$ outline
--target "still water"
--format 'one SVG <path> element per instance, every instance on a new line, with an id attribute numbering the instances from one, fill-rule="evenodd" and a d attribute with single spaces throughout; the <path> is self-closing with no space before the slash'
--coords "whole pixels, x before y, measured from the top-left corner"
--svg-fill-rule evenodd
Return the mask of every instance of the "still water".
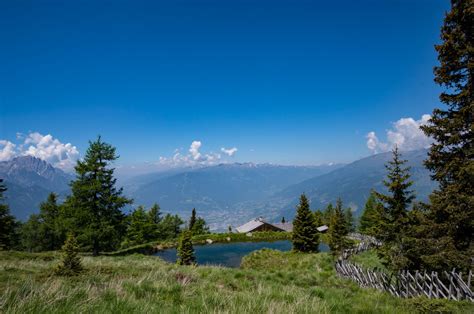
<path id="1" fill-rule="evenodd" d="M 290 251 L 292 247 L 290 240 L 280 240 L 282 241 L 262 242 L 244 242 L 224 243 L 220 243 L 205 245 L 194 245 L 195 254 L 198 265 L 219 265 L 227 267 L 239 267 L 243 257 L 251 252 L 265 248 L 283 251 Z M 157 252 L 155 255 L 166 261 L 174 263 L 177 258 L 177 252 L 175 247 Z M 327 245 L 323 243 L 320 243 L 319 248 L 321 252 L 326 252 L 329 250 Z"/>

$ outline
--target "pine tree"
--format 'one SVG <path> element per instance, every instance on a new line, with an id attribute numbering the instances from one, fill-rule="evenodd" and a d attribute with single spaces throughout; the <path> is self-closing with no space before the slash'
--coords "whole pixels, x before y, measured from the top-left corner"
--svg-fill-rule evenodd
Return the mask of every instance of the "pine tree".
<path id="1" fill-rule="evenodd" d="M 348 247 L 348 242 L 346 238 L 348 233 L 347 224 L 343 209 L 342 200 L 339 198 L 336 203 L 336 207 L 333 208 L 328 231 L 329 245 L 331 252 L 335 255 L 340 254 L 344 249 Z"/>
<path id="2" fill-rule="evenodd" d="M 197 209 L 193 208 L 189 223 L 189 230 L 191 230 L 192 231 L 196 222 L 196 210 Z"/>
<path id="3" fill-rule="evenodd" d="M 436 46 L 440 65 L 434 69 L 436 83 L 445 88 L 439 99 L 448 107 L 444 109 L 438 108 L 434 110 L 429 124 L 422 127 L 426 135 L 431 137 L 435 140 L 430 149 L 428 159 L 425 163 L 428 169 L 432 171 L 432 178 L 439 182 L 439 188 L 431 194 L 426 224 L 429 230 L 428 237 L 423 245 L 427 250 L 422 258 L 424 267 L 430 270 L 448 270 L 454 268 L 468 270 L 472 265 L 470 261 L 474 253 L 474 113 L 473 81 L 474 67 L 474 32 L 472 27 L 474 18 L 473 1 L 469 0 L 451 0 L 451 9 L 445 17 L 444 24 L 441 30 L 442 43 Z"/>
<path id="4" fill-rule="evenodd" d="M 3 183 L 3 179 L 0 179 L 0 249 L 11 249 L 16 245 L 18 241 L 18 237 L 17 230 L 19 225 L 14 216 L 10 214 L 9 206 L 4 203 L 4 198 L 3 194 L 7 189 Z"/>
<path id="5" fill-rule="evenodd" d="M 71 276 L 79 274 L 83 269 L 80 258 L 78 255 L 78 250 L 79 250 L 76 239 L 72 234 L 68 234 L 67 238 L 62 248 L 63 254 L 62 263 L 57 267 L 56 272 L 59 275 L 67 276 Z"/>
<path id="6" fill-rule="evenodd" d="M 21 226 L 20 231 L 20 237 L 21 247 L 25 250 L 29 252 L 38 252 L 43 250 L 43 239 L 40 231 L 42 224 L 38 214 L 32 214 L 27 221 Z"/>
<path id="7" fill-rule="evenodd" d="M 379 249 L 379 253 L 389 267 L 396 271 L 403 269 L 407 264 L 406 256 L 404 254 L 403 239 L 407 226 L 408 207 L 412 202 L 414 198 L 413 192 L 408 189 L 413 183 L 410 179 L 410 168 L 405 166 L 406 160 L 401 159 L 401 155 L 396 146 L 392 152 L 393 159 L 385 166 L 388 172 L 387 179 L 382 183 L 387 187 L 389 194 L 385 194 L 374 192 L 378 198 L 384 205 L 382 216 L 379 238 L 383 244 Z"/>
<path id="8" fill-rule="evenodd" d="M 349 207 L 348 209 L 347 207 L 344 213 L 346 223 L 348 232 L 354 232 L 355 230 L 355 225 L 354 218 L 352 213 L 352 209 Z"/>
<path id="9" fill-rule="evenodd" d="M 159 225 L 159 229 L 161 237 L 161 239 L 165 240 L 170 239 L 176 239 L 179 235 L 181 232 L 181 225 L 185 222 L 177 215 L 166 214 L 162 221 L 161 221 Z"/>
<path id="10" fill-rule="evenodd" d="M 57 195 L 54 193 L 50 193 L 46 201 L 40 204 L 40 214 L 39 216 L 41 225 L 40 228 L 40 233 L 42 240 L 42 250 L 56 250 L 60 248 L 62 243 L 64 243 L 64 237 L 62 233 L 63 227 L 61 226 L 60 211 L 59 205 L 57 203 Z"/>
<path id="11" fill-rule="evenodd" d="M 196 262 L 194 254 L 194 251 L 192 243 L 192 234 L 189 230 L 185 230 L 187 231 L 182 232 L 179 242 L 177 250 L 178 257 L 177 264 L 182 265 L 194 265 Z"/>
<path id="12" fill-rule="evenodd" d="M 319 252 L 319 236 L 316 225 L 314 220 L 314 216 L 310 209 L 308 200 L 303 193 L 300 198 L 300 203 L 297 209 L 296 216 L 293 222 L 293 227 L 292 242 L 294 251 L 305 252 Z"/>
<path id="13" fill-rule="evenodd" d="M 149 216 L 152 223 L 158 225 L 161 221 L 162 220 L 161 215 L 161 210 L 160 206 L 156 203 L 150 208 L 149 212 Z"/>
<path id="14" fill-rule="evenodd" d="M 151 221 L 149 216 L 145 210 L 143 206 L 138 206 L 127 218 L 128 224 L 125 237 L 121 247 L 128 247 L 132 246 L 146 243 L 151 241 L 153 236 L 154 236 Z"/>
<path id="15" fill-rule="evenodd" d="M 322 213 L 322 223 L 329 226 L 332 215 L 333 215 L 334 209 L 333 205 L 330 202 Z"/>
<path id="16" fill-rule="evenodd" d="M 160 228 L 160 224 L 163 220 L 161 216 L 160 206 L 156 203 L 150 208 L 150 209 L 148 213 L 149 219 L 150 231 L 150 236 L 153 240 L 157 240 L 162 238 L 162 236 Z"/>
<path id="17" fill-rule="evenodd" d="M 118 159 L 115 148 L 109 144 L 102 142 L 100 135 L 96 141 L 91 142 L 83 160 L 79 160 L 75 166 L 76 178 L 71 184 L 72 195 L 66 201 L 65 207 L 72 222 L 72 229 L 78 235 L 78 240 L 83 246 L 91 249 L 94 256 L 98 255 L 100 251 L 117 249 L 125 232 L 124 216 L 121 210 L 125 205 L 129 204 L 133 201 L 124 197 L 122 188 L 116 189 L 116 181 L 111 163 Z"/>
<path id="18" fill-rule="evenodd" d="M 376 194 L 372 191 L 369 197 L 366 202 L 364 209 L 359 221 L 359 231 L 364 234 L 370 235 L 376 237 L 378 237 L 381 231 L 382 215 L 383 211 L 383 207 L 381 203 L 377 201 Z"/>

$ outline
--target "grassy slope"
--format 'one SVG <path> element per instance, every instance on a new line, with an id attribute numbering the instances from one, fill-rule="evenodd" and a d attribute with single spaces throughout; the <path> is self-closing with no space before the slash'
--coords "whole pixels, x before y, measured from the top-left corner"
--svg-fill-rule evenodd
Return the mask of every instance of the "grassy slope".
<path id="1" fill-rule="evenodd" d="M 87 271 L 74 279 L 54 276 L 51 271 L 58 262 L 58 253 L 36 254 L 0 252 L 0 311 L 9 313 L 44 312 L 52 313 L 79 312 L 123 313 L 127 312 L 194 313 L 201 312 L 266 313 L 412 313 L 421 306 L 441 307 L 446 310 L 468 313 L 474 311 L 472 304 L 441 301 L 432 302 L 399 299 L 368 289 L 362 289 L 350 282 L 335 276 L 330 255 L 324 253 L 307 255 L 267 250 L 261 250 L 244 258 L 242 269 L 229 269 L 217 267 L 185 267 L 168 264 L 155 257 L 139 255 L 123 256 L 82 257 Z"/>

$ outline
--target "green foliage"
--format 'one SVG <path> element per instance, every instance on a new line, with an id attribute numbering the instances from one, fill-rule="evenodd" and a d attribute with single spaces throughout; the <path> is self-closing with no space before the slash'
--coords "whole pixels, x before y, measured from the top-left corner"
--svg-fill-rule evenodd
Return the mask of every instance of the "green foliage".
<path id="1" fill-rule="evenodd" d="M 20 229 L 20 242 L 22 249 L 31 252 L 39 252 L 43 250 L 43 240 L 40 233 L 41 227 L 41 222 L 39 216 L 40 215 L 32 214 L 29 218 L 27 222 L 22 225 Z"/>
<path id="2" fill-rule="evenodd" d="M 386 164 L 387 172 L 387 179 L 383 183 L 388 188 L 389 194 L 385 195 L 377 192 L 374 192 L 378 198 L 384 205 L 379 233 L 377 236 L 383 243 L 379 250 L 380 255 L 388 264 L 389 268 L 396 271 L 406 268 L 409 263 L 403 243 L 404 235 L 409 227 L 408 225 L 408 208 L 414 198 L 413 192 L 408 189 L 413 183 L 410 179 L 409 167 L 404 166 L 407 161 L 402 159 L 397 147 L 392 150 L 393 159 Z"/>
<path id="3" fill-rule="evenodd" d="M 139 207 L 132 211 L 132 213 L 127 217 L 128 225 L 126 233 L 125 238 L 122 244 L 123 247 L 127 247 L 141 244 L 149 242 L 156 239 L 156 233 L 157 225 L 154 224 L 150 214 L 146 212 L 143 206 L 139 206 Z"/>
<path id="4" fill-rule="evenodd" d="M 323 221 L 323 213 L 321 211 L 317 210 L 314 213 L 314 220 L 317 227 L 322 226 L 324 224 Z"/>
<path id="5" fill-rule="evenodd" d="M 439 98 L 447 107 L 446 109 L 435 108 L 429 123 L 422 128 L 426 135 L 431 137 L 435 140 L 430 149 L 429 156 L 425 163 L 428 169 L 432 171 L 432 178 L 439 182 L 439 190 L 433 192 L 430 197 L 430 203 L 426 216 L 426 241 L 420 244 L 426 248 L 422 258 L 423 267 L 430 270 L 447 270 L 454 267 L 468 271 L 472 266 L 470 259 L 474 254 L 474 130 L 473 65 L 474 44 L 472 26 L 474 18 L 473 1 L 451 0 L 451 10 L 446 14 L 444 24 L 441 30 L 442 43 L 436 46 L 440 65 L 434 68 L 435 80 L 444 89 Z"/>
<path id="6" fill-rule="evenodd" d="M 181 227 L 184 223 L 184 221 L 177 215 L 166 214 L 160 224 L 160 229 L 161 239 L 176 239 L 179 235 L 181 232 Z"/>
<path id="7" fill-rule="evenodd" d="M 156 202 L 150 209 L 148 213 L 149 217 L 149 218 L 153 224 L 157 225 L 162 221 L 161 214 L 161 209 L 160 207 Z"/>
<path id="8" fill-rule="evenodd" d="M 350 232 L 354 232 L 355 230 L 355 223 L 354 218 L 352 212 L 352 210 L 349 206 L 344 212 L 345 219 L 346 223 L 346 227 L 349 233 Z"/>
<path id="9" fill-rule="evenodd" d="M 0 250 L 4 249 L 8 250 L 16 246 L 18 242 L 18 227 L 19 225 L 14 216 L 10 214 L 9 206 L 4 203 L 4 198 L 3 194 L 7 189 L 3 183 L 3 179 L 0 179 Z"/>
<path id="10" fill-rule="evenodd" d="M 60 248 L 65 239 L 64 227 L 63 227 L 61 214 L 60 207 L 57 203 L 57 195 L 53 193 L 50 193 L 46 201 L 40 204 L 40 215 L 39 213 L 40 224 L 39 231 L 41 239 L 41 250 L 56 250 Z"/>
<path id="11" fill-rule="evenodd" d="M 177 264 L 182 265 L 191 265 L 195 264 L 195 260 L 194 251 L 192 243 L 192 234 L 189 230 L 185 230 L 187 231 L 182 232 L 177 249 L 177 253 L 178 257 Z"/>
<path id="12" fill-rule="evenodd" d="M 360 218 L 359 223 L 359 232 L 376 237 L 378 237 L 381 232 L 382 217 L 383 211 L 383 205 L 378 201 L 374 192 L 372 191 L 365 205 L 364 210 Z"/>
<path id="13" fill-rule="evenodd" d="M 330 225 L 330 221 L 334 211 L 334 208 L 332 204 L 330 203 L 329 203 L 322 213 L 322 224 L 325 225 L 329 226 Z"/>
<path id="14" fill-rule="evenodd" d="M 76 178 L 71 184 L 72 195 L 68 197 L 65 207 L 70 223 L 69 227 L 71 231 L 78 235 L 78 241 L 83 247 L 92 251 L 93 255 L 97 255 L 102 251 L 112 250 L 118 247 L 125 232 L 124 216 L 120 210 L 127 204 L 131 204 L 131 200 L 123 196 L 122 188 L 118 189 L 115 186 L 114 170 L 111 165 L 118 157 L 113 146 L 103 142 L 99 136 L 96 141 L 90 143 L 83 160 L 79 160 L 75 166 Z"/>
<path id="15" fill-rule="evenodd" d="M 319 252 L 319 236 L 313 213 L 312 213 L 310 209 L 308 200 L 303 193 L 300 198 L 300 203 L 297 209 L 296 217 L 293 222 L 293 229 L 292 242 L 294 251 L 305 252 Z"/>
<path id="16" fill-rule="evenodd" d="M 71 276 L 79 274 L 83 269 L 80 258 L 78 255 L 78 248 L 77 241 L 73 234 L 69 234 L 63 246 L 62 247 L 63 255 L 61 264 L 55 269 L 55 273 L 59 275 L 67 276 Z"/>
<path id="17" fill-rule="evenodd" d="M 196 216 L 196 210 L 197 209 L 193 208 L 192 213 L 190 218 L 189 223 L 188 229 L 191 230 L 193 230 L 194 226 L 196 222 L 197 217 Z"/>
<path id="18" fill-rule="evenodd" d="M 342 251 L 349 246 L 349 242 L 347 241 L 346 237 L 349 231 L 348 226 L 345 215 L 343 209 L 342 201 L 340 198 L 337 200 L 336 207 L 332 211 L 332 215 L 330 221 L 328 233 L 329 243 L 328 243 L 332 253 L 335 255 L 339 255 Z"/>

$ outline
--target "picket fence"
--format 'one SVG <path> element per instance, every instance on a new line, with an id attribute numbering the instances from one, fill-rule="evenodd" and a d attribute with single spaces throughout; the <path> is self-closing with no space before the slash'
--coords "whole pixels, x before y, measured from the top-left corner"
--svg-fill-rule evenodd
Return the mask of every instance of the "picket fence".
<path id="1" fill-rule="evenodd" d="M 368 270 L 352 262 L 348 261 L 349 257 L 382 244 L 374 238 L 359 234 L 349 234 L 352 239 L 360 240 L 360 243 L 354 247 L 343 252 L 336 263 L 335 268 L 339 276 L 353 280 L 361 287 L 367 287 L 388 292 L 395 296 L 406 298 L 424 296 L 431 298 L 441 298 L 455 300 L 468 300 L 474 303 L 474 280 L 472 271 L 464 275 L 454 269 L 450 272 L 444 272 L 439 275 L 436 271 L 431 273 L 415 271 L 416 272 L 404 271 L 390 275 L 378 269 Z"/>

